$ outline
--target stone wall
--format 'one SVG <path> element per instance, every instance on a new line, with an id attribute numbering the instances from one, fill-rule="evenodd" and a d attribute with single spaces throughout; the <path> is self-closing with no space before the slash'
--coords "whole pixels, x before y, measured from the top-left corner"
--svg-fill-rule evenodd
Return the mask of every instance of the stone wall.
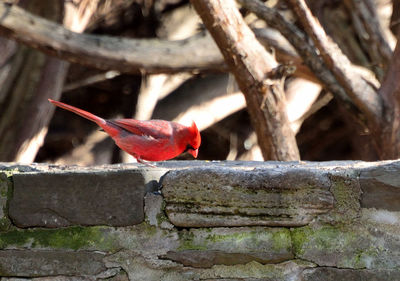
<path id="1" fill-rule="evenodd" d="M 94 280 L 98 279 L 125 280 L 292 280 L 400 280 L 400 161 L 370 163 L 362 162 L 291 163 L 269 162 L 171 162 L 157 163 L 156 168 L 132 165 L 117 165 L 85 168 L 36 164 L 27 166 L 0 162 L 0 276 L 5 280 L 18 278 L 40 280 Z"/>

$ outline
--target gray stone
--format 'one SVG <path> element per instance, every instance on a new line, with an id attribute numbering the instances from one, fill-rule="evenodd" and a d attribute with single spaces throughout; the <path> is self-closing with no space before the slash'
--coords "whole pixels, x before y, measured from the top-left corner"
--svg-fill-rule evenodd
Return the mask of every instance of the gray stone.
<path id="1" fill-rule="evenodd" d="M 46 276 L 67 275 L 74 275 L 78 276 L 93 275 L 97 275 L 106 270 L 102 260 L 103 260 L 104 255 L 100 253 L 83 251 L 78 252 L 58 251 L 41 251 L 19 250 L 0 250 L 0 276 L 27 277 L 25 276 L 34 277 Z"/>
<path id="2" fill-rule="evenodd" d="M 170 171 L 162 180 L 162 192 L 167 204 L 165 210 L 171 222 L 176 226 L 189 227 L 243 226 L 252 225 L 281 226 L 299 226 L 306 225 L 319 214 L 326 213 L 333 209 L 334 199 L 329 189 L 331 184 L 328 171 L 298 167 L 284 166 L 279 168 L 246 170 L 242 169 L 217 167 L 211 168 L 195 168 Z"/>
<path id="3" fill-rule="evenodd" d="M 164 203 L 163 197 L 159 194 L 147 193 L 144 199 L 145 201 L 145 206 L 144 206 L 146 221 L 150 224 L 148 225 L 159 227 L 163 229 L 167 229 L 171 230 L 174 226 L 169 222 L 164 213 L 163 207 Z"/>
<path id="4" fill-rule="evenodd" d="M 59 276 L 40 277 L 33 278 L 30 280 L 35 281 L 93 281 L 96 279 L 90 276 L 85 277 L 81 276 L 61 276 L 57 275 Z M 18 281 L 16 280 L 8 280 L 11 281 Z"/>
<path id="5" fill-rule="evenodd" d="M 7 230 L 10 227 L 11 223 L 7 215 L 7 211 L 8 197 L 9 197 L 11 193 L 12 185 L 6 173 L 0 172 L 0 230 L 5 231 L 3 230 Z"/>
<path id="6" fill-rule="evenodd" d="M 400 280 L 400 270 L 369 270 L 363 269 L 359 270 L 349 269 L 342 269 L 326 267 L 319 268 L 305 269 L 302 275 L 304 281 L 336 281 L 340 280 L 353 281 L 369 280 L 367 281 L 396 281 Z"/>
<path id="7" fill-rule="evenodd" d="M 245 264 L 252 261 L 256 261 L 263 264 L 270 263 L 276 263 L 295 258 L 293 257 L 290 233 L 287 229 L 282 228 L 248 227 L 241 227 L 237 228 L 193 229 L 189 231 L 182 230 L 179 234 L 180 240 L 180 245 L 177 250 L 169 251 L 164 257 L 188 266 L 205 268 L 220 264 L 228 265 L 241 264 Z"/>
<path id="8" fill-rule="evenodd" d="M 382 224 L 373 224 L 362 221 L 346 225 L 314 225 L 297 228 L 291 230 L 293 249 L 296 257 L 310 261 L 320 266 L 360 269 L 396 269 L 400 267 L 400 228 L 396 225 L 386 226 Z"/>
<path id="9" fill-rule="evenodd" d="M 144 217 L 143 207 L 144 187 L 144 178 L 140 172 L 127 170 L 123 171 L 64 172 L 60 171 L 56 172 L 19 173 L 13 175 L 14 188 L 9 210 L 10 217 L 17 226 L 22 227 L 42 226 L 47 227 L 61 227 L 75 225 L 100 225 L 123 226 L 137 224 L 143 221 Z"/>
<path id="10" fill-rule="evenodd" d="M 168 252 L 165 258 L 181 263 L 185 266 L 188 266 L 202 268 L 207 268 L 211 267 L 215 265 L 228 265 L 245 264 L 254 261 L 261 263 L 261 264 L 276 263 L 289 260 L 294 257 L 292 254 L 287 253 L 286 255 L 274 253 L 229 253 L 220 251 L 212 250 L 186 250 L 182 251 L 174 251 Z"/>
<path id="11" fill-rule="evenodd" d="M 339 170 L 330 172 L 329 177 L 331 181 L 330 187 L 330 191 L 334 198 L 334 208 L 329 212 L 323 215 L 319 216 L 319 221 L 327 222 L 331 224 L 342 223 L 347 224 L 357 220 L 360 216 L 360 199 L 362 191 L 359 184 L 357 171 L 352 170 Z"/>
<path id="12" fill-rule="evenodd" d="M 158 264 L 152 260 L 136 254 L 125 251 L 126 252 L 119 252 L 115 255 L 119 255 L 117 264 L 121 266 L 128 274 L 130 281 L 152 281 L 156 280 L 165 281 L 179 281 L 202 280 L 211 280 L 218 281 L 223 280 L 262 281 L 270 281 L 275 280 L 286 281 L 292 281 L 299 280 L 304 269 L 316 266 L 311 263 L 298 260 L 293 260 L 276 264 L 263 264 L 253 261 L 245 264 L 229 265 L 215 265 L 209 268 L 197 268 L 180 266 L 174 263 L 167 263 L 166 260 L 160 260 Z"/>
<path id="13" fill-rule="evenodd" d="M 400 162 L 396 162 L 392 163 L 389 163 L 385 165 L 374 166 L 366 169 L 361 170 L 359 179 L 361 188 L 363 192 L 361 199 L 361 206 L 365 208 L 385 209 L 391 211 L 400 211 Z"/>

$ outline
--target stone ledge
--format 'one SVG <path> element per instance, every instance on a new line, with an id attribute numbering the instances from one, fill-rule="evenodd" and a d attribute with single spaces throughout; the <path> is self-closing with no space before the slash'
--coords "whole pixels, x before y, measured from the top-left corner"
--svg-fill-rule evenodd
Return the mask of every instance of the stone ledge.
<path id="1" fill-rule="evenodd" d="M 400 213 L 395 205 L 400 199 L 400 193 L 395 192 L 400 186 L 400 161 L 391 161 L 371 163 L 361 162 L 296 163 L 262 162 L 171 162 L 158 163 L 156 169 L 134 165 L 116 165 L 96 167 L 63 167 L 41 164 L 29 166 L 10 163 L 0 163 L 0 245 L 0 276 L 31 278 L 40 281 L 36 276 L 43 276 L 47 280 L 93 280 L 104 278 L 118 280 L 120 272 L 123 280 L 266 280 L 335 280 L 354 279 L 397 280 L 400 274 Z M 82 265 L 70 267 L 63 264 L 58 270 L 56 263 L 62 257 Z M 32 268 L 21 268 L 30 261 Z M 136 220 L 132 219 L 132 213 L 141 217 Z M 106 214 L 117 214 L 112 219 Z M 14 269 L 9 267 L 13 264 L 19 264 Z"/>

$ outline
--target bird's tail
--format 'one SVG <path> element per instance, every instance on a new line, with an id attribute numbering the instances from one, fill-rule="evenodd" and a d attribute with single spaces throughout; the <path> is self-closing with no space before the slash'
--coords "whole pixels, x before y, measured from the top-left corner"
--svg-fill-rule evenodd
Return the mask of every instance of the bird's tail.
<path id="1" fill-rule="evenodd" d="M 72 112 L 83 117 L 96 123 L 100 126 L 102 127 L 104 126 L 101 126 L 106 124 L 106 122 L 104 119 L 93 114 L 83 110 L 67 104 L 57 101 L 50 99 L 48 99 L 49 101 L 50 102 L 57 106 Z"/>

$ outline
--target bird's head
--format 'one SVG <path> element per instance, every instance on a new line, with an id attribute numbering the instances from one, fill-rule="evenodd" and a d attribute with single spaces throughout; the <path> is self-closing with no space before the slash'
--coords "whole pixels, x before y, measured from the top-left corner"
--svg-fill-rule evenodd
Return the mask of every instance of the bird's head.
<path id="1" fill-rule="evenodd" d="M 198 152 L 201 142 L 201 138 L 200 133 L 194 121 L 193 120 L 192 124 L 188 129 L 190 136 L 187 144 L 186 151 L 192 155 L 193 155 L 194 158 L 197 158 Z"/>

